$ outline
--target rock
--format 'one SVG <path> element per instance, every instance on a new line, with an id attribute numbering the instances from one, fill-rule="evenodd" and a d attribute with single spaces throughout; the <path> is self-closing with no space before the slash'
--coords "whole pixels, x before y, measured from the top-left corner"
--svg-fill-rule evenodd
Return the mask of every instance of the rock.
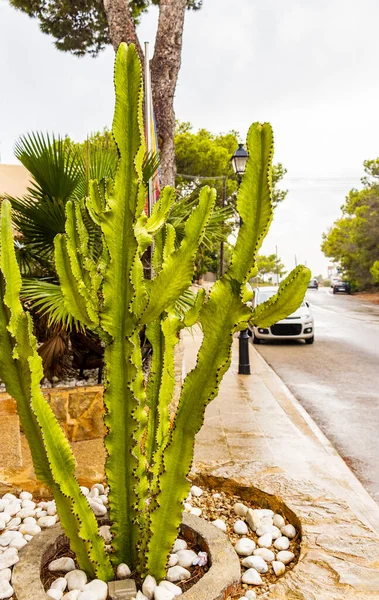
<path id="1" fill-rule="evenodd" d="M 85 591 L 79 592 L 78 600 L 96 600 L 96 596 L 91 590 L 87 590 Z"/>
<path id="2" fill-rule="evenodd" d="M 56 514 L 57 513 L 55 501 L 50 501 L 52 502 L 48 502 L 46 506 L 47 514 L 50 516 L 52 516 Z"/>
<path id="3" fill-rule="evenodd" d="M 255 509 L 260 519 L 261 518 L 269 517 L 273 518 L 275 512 L 270 509 Z"/>
<path id="4" fill-rule="evenodd" d="M 91 508 L 96 516 L 104 516 L 107 514 L 107 510 L 105 506 L 104 505 L 97 502 L 92 499 L 89 499 L 89 504 Z"/>
<path id="5" fill-rule="evenodd" d="M 19 498 L 22 501 L 32 501 L 33 497 L 31 493 L 24 491 L 20 493 Z"/>
<path id="6" fill-rule="evenodd" d="M 7 568 L 0 571 L 0 580 L 3 580 L 10 581 L 11 577 L 11 569 Z"/>
<path id="7" fill-rule="evenodd" d="M 184 502 L 184 504 L 183 504 L 185 512 L 191 513 L 189 512 L 192 510 L 193 506 L 188 502 Z"/>
<path id="8" fill-rule="evenodd" d="M 110 526 L 106 525 L 104 525 L 99 528 L 99 532 L 100 534 L 103 538 L 106 544 L 110 544 L 112 539 L 111 531 L 110 530 Z"/>
<path id="9" fill-rule="evenodd" d="M 85 585 L 84 589 L 82 594 L 89 592 L 92 593 L 91 600 L 106 600 L 108 595 L 108 588 L 107 584 L 103 581 L 98 579 L 95 579 Z M 80 595 L 79 598 L 80 599 L 82 595 Z"/>
<path id="10" fill-rule="evenodd" d="M 271 533 L 267 533 L 258 538 L 258 546 L 262 548 L 270 548 L 270 547 L 272 544 L 272 537 Z"/>
<path id="11" fill-rule="evenodd" d="M 88 498 L 94 499 L 100 495 L 98 488 L 96 488 L 92 487 L 90 493 L 89 491 Z"/>
<path id="12" fill-rule="evenodd" d="M 53 600 L 61 600 L 61 599 L 63 596 L 63 591 L 59 589 L 50 588 L 46 593 L 47 597 Z"/>
<path id="13" fill-rule="evenodd" d="M 36 511 L 34 509 L 27 507 L 28 508 L 23 508 L 16 513 L 17 517 L 23 519 L 34 516 Z"/>
<path id="14" fill-rule="evenodd" d="M 281 515 L 277 514 L 275 514 L 273 518 L 273 525 L 279 528 L 280 529 L 285 526 L 285 520 Z"/>
<path id="15" fill-rule="evenodd" d="M 190 489 L 190 491 L 191 495 L 195 497 L 199 497 L 203 494 L 203 490 L 199 487 L 195 485 L 193 485 Z"/>
<path id="16" fill-rule="evenodd" d="M 271 530 L 270 532 L 273 540 L 279 539 L 278 538 L 282 535 L 280 531 L 276 526 L 272 526 Z"/>
<path id="17" fill-rule="evenodd" d="M 219 529 L 224 532 L 228 531 L 225 523 L 222 519 L 217 519 L 213 521 L 212 520 L 212 524 Z"/>
<path id="18" fill-rule="evenodd" d="M 24 524 L 20 525 L 19 530 L 22 534 L 26 534 L 34 536 L 35 535 L 41 532 L 41 528 L 39 525 L 29 524 Z"/>
<path id="19" fill-rule="evenodd" d="M 261 519 L 257 513 L 258 512 L 254 509 L 248 509 L 245 518 L 250 528 L 255 532 L 260 525 Z"/>
<path id="20" fill-rule="evenodd" d="M 67 581 L 69 591 L 76 589 L 82 591 L 87 583 L 87 577 L 85 572 L 81 570 L 75 569 L 65 574 L 65 577 Z M 50 564 L 49 567 L 50 569 Z"/>
<path id="21" fill-rule="evenodd" d="M 13 517 L 8 523 L 6 527 L 8 531 L 17 529 L 21 523 L 21 518 L 17 517 Z"/>
<path id="22" fill-rule="evenodd" d="M 16 531 L 7 531 L 0 535 L 0 546 L 3 547 L 8 547 L 14 538 L 16 533 L 19 533 Z"/>
<path id="23" fill-rule="evenodd" d="M 0 530 L 6 529 L 5 528 L 6 526 L 6 522 L 4 516 L 0 514 Z"/>
<path id="24" fill-rule="evenodd" d="M 268 526 L 272 527 L 273 525 L 273 518 L 267 516 L 260 519 L 260 526 Z"/>
<path id="25" fill-rule="evenodd" d="M 256 599 L 256 595 L 254 591 L 252 590 L 247 590 L 245 593 L 247 600 L 254 600 Z"/>
<path id="26" fill-rule="evenodd" d="M 89 492 L 90 491 L 88 487 L 84 486 L 80 486 L 80 489 L 82 493 L 84 496 L 88 496 Z"/>
<path id="27" fill-rule="evenodd" d="M 283 536 L 275 540 L 274 545 L 274 547 L 278 550 L 283 551 L 281 550 L 286 550 L 289 548 L 290 544 L 289 540 L 287 537 Z"/>
<path id="28" fill-rule="evenodd" d="M 180 550 L 186 549 L 187 547 L 187 543 L 183 540 L 178 538 L 175 542 L 172 549 L 172 553 L 176 553 Z"/>
<path id="29" fill-rule="evenodd" d="M 247 568 L 254 568 L 258 573 L 263 574 L 268 572 L 268 566 L 264 559 L 261 557 L 256 555 L 252 555 L 247 557 L 242 560 L 242 565 Z"/>
<path id="30" fill-rule="evenodd" d="M 154 600 L 172 600 L 176 597 L 171 592 L 163 587 L 157 586 L 154 591 Z"/>
<path id="31" fill-rule="evenodd" d="M 248 528 L 247 524 L 243 521 L 241 520 L 237 520 L 234 525 L 234 532 L 239 535 L 247 535 L 248 533 Z"/>
<path id="32" fill-rule="evenodd" d="M 59 577 L 51 584 L 50 589 L 58 589 L 64 592 L 67 586 L 67 580 L 64 578 L 66 577 Z"/>
<path id="33" fill-rule="evenodd" d="M 10 598 L 13 595 L 14 591 L 12 587 L 8 581 L 4 580 L 0 580 L 0 599 L 3 600 Z"/>
<path id="34" fill-rule="evenodd" d="M 256 546 L 254 541 L 248 538 L 242 538 L 236 543 L 235 548 L 236 552 L 241 556 L 248 556 L 252 554 Z"/>
<path id="35" fill-rule="evenodd" d="M 63 600 L 78 600 L 79 596 L 80 596 L 81 592 L 80 590 L 72 590 L 63 596 Z"/>
<path id="36" fill-rule="evenodd" d="M 123 563 L 120 563 L 117 568 L 116 571 L 116 575 L 118 579 L 125 579 L 131 576 L 131 571 L 127 564 Z"/>
<path id="37" fill-rule="evenodd" d="M 235 503 L 233 508 L 236 515 L 241 517 L 245 517 L 248 511 L 248 507 L 243 504 L 244 503 Z"/>
<path id="38" fill-rule="evenodd" d="M 192 509 L 191 507 L 190 514 L 197 516 L 201 516 L 202 511 L 201 509 L 197 507 L 193 507 Z"/>
<path id="39" fill-rule="evenodd" d="M 35 514 L 35 516 L 37 519 L 42 518 L 42 517 L 47 516 L 47 511 L 45 510 L 37 510 Z"/>
<path id="40" fill-rule="evenodd" d="M 190 578 L 191 577 L 191 573 L 186 569 L 178 565 L 175 566 L 170 568 L 169 568 L 167 572 L 167 580 L 171 582 L 175 582 L 185 580 Z"/>
<path id="41" fill-rule="evenodd" d="M 9 546 L 9 547 L 14 548 L 15 548 L 18 550 L 22 548 L 28 543 L 26 539 L 21 535 L 21 536 L 19 539 L 18 537 L 13 539 Z M 17 533 L 19 532 L 14 532 Z"/>
<path id="42" fill-rule="evenodd" d="M 293 552 L 289 551 L 281 551 L 277 553 L 276 560 L 281 562 L 285 565 L 289 564 L 294 558 L 295 556 Z"/>
<path id="43" fill-rule="evenodd" d="M 1 498 L 0 501 L 0 512 L 3 512 L 6 505 L 6 501 L 5 503 Z"/>
<path id="44" fill-rule="evenodd" d="M 75 564 L 73 559 L 69 557 L 62 557 L 57 559 L 56 559 L 49 563 L 48 570 L 51 572 L 58 572 L 67 573 L 75 570 Z"/>
<path id="45" fill-rule="evenodd" d="M 43 528 L 47 528 L 51 527 L 55 525 L 57 521 L 57 515 L 53 515 L 55 516 L 47 516 L 41 517 L 38 521 L 38 525 Z"/>
<path id="46" fill-rule="evenodd" d="M 266 548 L 258 548 L 252 553 L 256 556 L 259 556 L 265 560 L 265 562 L 271 562 L 276 559 L 275 558 L 275 553 L 270 550 Z"/>
<path id="47" fill-rule="evenodd" d="M 166 589 L 171 592 L 174 596 L 175 597 L 179 596 L 183 593 L 181 588 L 173 583 L 165 580 L 164 580 L 160 582 L 159 587 L 165 588 Z"/>
<path id="48" fill-rule="evenodd" d="M 4 551 L 2 555 L 0 555 L 0 570 L 3 570 L 12 566 L 18 562 L 20 560 L 19 559 L 16 548 L 8 548 L 8 549 Z"/>
<path id="49" fill-rule="evenodd" d="M 28 542 L 32 540 L 33 538 L 33 536 L 26 534 L 24 535 L 24 539 Z"/>
<path id="50" fill-rule="evenodd" d="M 148 600 L 146 596 L 140 591 L 138 589 L 137 594 L 135 600 Z"/>
<path id="51" fill-rule="evenodd" d="M 147 575 L 142 585 L 142 591 L 145 596 L 150 600 L 152 599 L 154 595 L 154 591 L 157 586 L 157 584 L 155 578 L 149 575 Z"/>
<path id="52" fill-rule="evenodd" d="M 100 483 L 97 483 L 92 486 L 91 491 L 95 489 L 98 489 L 100 495 L 104 495 L 105 491 L 104 485 Z"/>
<path id="53" fill-rule="evenodd" d="M 30 500 L 23 500 L 21 503 L 21 508 L 29 508 L 34 510 L 36 507 L 36 503 Z"/>
<path id="54" fill-rule="evenodd" d="M 288 524 L 290 525 L 286 525 L 280 529 L 282 530 L 281 531 L 282 535 L 287 537 L 288 538 L 293 539 L 296 535 L 296 530 L 293 525 Z"/>
<path id="55" fill-rule="evenodd" d="M 9 502 L 18 501 L 18 499 L 14 494 L 10 493 L 5 493 L 2 499 L 2 500 L 6 502 L 7 505 Z"/>
<path id="56" fill-rule="evenodd" d="M 259 525 L 259 526 L 256 530 L 256 534 L 259 538 L 260 537 L 268 533 L 271 533 L 272 527 L 271 525 Z M 279 531 L 279 535 L 281 535 L 280 531 L 278 530 Z"/>
<path id="57" fill-rule="evenodd" d="M 6 525 L 7 524 L 11 521 L 12 518 L 10 514 L 6 513 L 2 513 L 2 516 L 5 521 Z"/>
<path id="58" fill-rule="evenodd" d="M 18 503 L 14 502 L 14 503 L 7 504 L 4 509 L 4 513 L 8 514 L 10 517 L 14 516 L 20 511 L 21 507 L 22 506 Z"/>
<path id="59" fill-rule="evenodd" d="M 178 558 L 177 554 L 170 554 L 169 557 L 167 565 L 167 567 L 171 567 L 176 565 L 178 562 Z"/>
<path id="60" fill-rule="evenodd" d="M 277 560 L 272 562 L 272 565 L 275 575 L 279 577 L 285 573 L 285 566 L 281 561 L 277 561 Z"/>
<path id="61" fill-rule="evenodd" d="M 197 561 L 197 555 L 194 551 L 187 549 L 183 550 L 179 550 L 177 553 L 178 559 L 178 565 L 182 567 L 187 568 L 191 567 L 194 563 L 194 561 Z"/>
<path id="62" fill-rule="evenodd" d="M 264 583 L 263 582 L 259 574 L 254 568 L 250 568 L 243 574 L 242 578 L 242 582 L 251 585 L 261 585 Z"/>
<path id="63" fill-rule="evenodd" d="M 23 523 L 26 524 L 37 524 L 37 523 L 36 519 L 32 516 L 24 518 Z"/>

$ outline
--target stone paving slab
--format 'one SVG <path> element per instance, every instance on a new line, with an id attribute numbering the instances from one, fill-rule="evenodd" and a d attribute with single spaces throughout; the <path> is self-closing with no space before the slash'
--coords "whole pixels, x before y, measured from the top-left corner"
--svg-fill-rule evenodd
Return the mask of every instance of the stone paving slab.
<path id="1" fill-rule="evenodd" d="M 207 408 L 204 425 L 197 437 L 193 475 L 214 482 L 215 487 L 253 486 L 283 501 L 301 520 L 303 532 L 301 557 L 297 566 L 277 583 L 268 597 L 275 600 L 379 600 L 379 508 L 328 441 L 286 387 L 251 345 L 250 352 L 252 376 L 237 375 L 238 339 L 233 346 L 233 362 L 221 385 L 219 396 Z M 184 360 L 187 373 L 195 365 L 197 350 L 201 341 L 200 331 L 191 334 L 184 333 Z"/>
<path id="2" fill-rule="evenodd" d="M 2 468 L 15 467 L 21 466 L 22 462 L 20 435 L 20 423 L 17 415 L 10 415 L 8 416 L 0 416 L 0 429 L 1 433 L 0 456 L 0 464 Z"/>

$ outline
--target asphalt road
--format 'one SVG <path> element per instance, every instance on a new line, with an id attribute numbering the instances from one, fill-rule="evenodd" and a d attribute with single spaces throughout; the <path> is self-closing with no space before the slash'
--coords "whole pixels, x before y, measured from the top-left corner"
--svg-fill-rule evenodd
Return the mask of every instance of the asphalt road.
<path id="1" fill-rule="evenodd" d="M 315 321 L 315 344 L 308 345 L 300 341 L 264 343 L 254 346 L 281 378 L 339 452 L 374 499 L 379 503 L 379 307 L 344 294 L 333 295 L 329 289 L 321 288 L 317 290 L 309 290 L 306 297 L 309 302 Z"/>

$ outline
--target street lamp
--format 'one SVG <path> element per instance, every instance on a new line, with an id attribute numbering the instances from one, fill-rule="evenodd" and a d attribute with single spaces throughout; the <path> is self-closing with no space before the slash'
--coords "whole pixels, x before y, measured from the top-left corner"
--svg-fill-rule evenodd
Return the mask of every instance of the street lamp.
<path id="1" fill-rule="evenodd" d="M 249 349 L 249 330 L 245 329 L 240 332 L 239 337 L 239 359 L 238 374 L 250 374 Z M 238 183 L 238 187 L 240 186 L 244 172 L 245 172 L 248 154 L 242 144 L 239 144 L 238 148 L 231 159 L 234 171 L 237 176 Z M 243 221 L 240 218 L 240 227 Z"/>

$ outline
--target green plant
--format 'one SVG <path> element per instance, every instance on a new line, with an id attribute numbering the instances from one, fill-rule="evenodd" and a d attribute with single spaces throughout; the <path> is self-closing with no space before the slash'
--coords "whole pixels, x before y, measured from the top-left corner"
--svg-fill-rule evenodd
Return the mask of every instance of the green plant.
<path id="1" fill-rule="evenodd" d="M 269 124 L 252 124 L 247 139 L 249 157 L 244 178 L 238 194 L 237 207 L 242 222 L 228 271 L 214 286 L 208 298 L 201 289 L 191 307 L 183 298 L 192 281 L 194 259 L 215 202 L 215 192 L 207 186 L 201 190 L 199 200 L 188 217 L 180 244 L 175 246 L 175 228 L 166 221 L 176 196 L 172 188 L 163 189 L 149 219 L 144 213 L 146 194 L 142 173 L 144 146 L 142 111 L 143 96 L 141 67 L 135 47 L 121 44 L 116 57 L 115 79 L 116 97 L 113 131 L 120 158 L 114 180 L 105 183 L 91 182 L 88 197 L 81 203 L 66 202 L 66 233 L 55 237 L 55 262 L 66 310 L 71 316 L 99 335 L 105 344 L 105 353 L 106 461 L 112 540 L 111 560 L 114 566 L 124 561 L 142 575 L 149 573 L 159 579 L 164 578 L 166 561 L 181 522 L 182 503 L 189 490 L 188 474 L 193 458 L 194 439 L 203 422 L 205 407 L 216 395 L 223 376 L 230 364 L 233 333 L 247 327 L 248 323 L 267 326 L 293 312 L 302 301 L 310 276 L 309 269 L 298 267 L 282 283 L 276 295 L 252 311 L 246 303 L 250 296 L 246 282 L 256 274 L 256 257 L 272 218 L 271 190 L 272 132 Z M 0 256 L 2 297 L 0 315 L 0 373 L 10 394 L 16 398 L 21 418 L 32 452 L 37 475 L 49 486 L 54 494 L 62 524 L 83 569 L 106 580 L 112 578 L 112 569 L 92 513 L 74 477 L 74 461 L 68 444 L 39 388 L 42 373 L 41 362 L 31 330 L 31 318 L 22 309 L 19 299 L 21 280 L 13 247 L 9 202 L 5 200 L 1 207 Z M 203 338 L 196 366 L 186 377 L 175 416 L 168 413 L 174 387 L 174 350 L 181 330 L 198 322 L 202 328 Z M 142 329 L 153 346 L 153 360 L 146 387 L 143 379 L 140 337 Z M 99 248 L 100 260 L 94 260 L 89 248 L 88 218 L 100 227 Z M 145 280 L 142 262 L 143 253 L 154 243 L 154 278 Z"/>

